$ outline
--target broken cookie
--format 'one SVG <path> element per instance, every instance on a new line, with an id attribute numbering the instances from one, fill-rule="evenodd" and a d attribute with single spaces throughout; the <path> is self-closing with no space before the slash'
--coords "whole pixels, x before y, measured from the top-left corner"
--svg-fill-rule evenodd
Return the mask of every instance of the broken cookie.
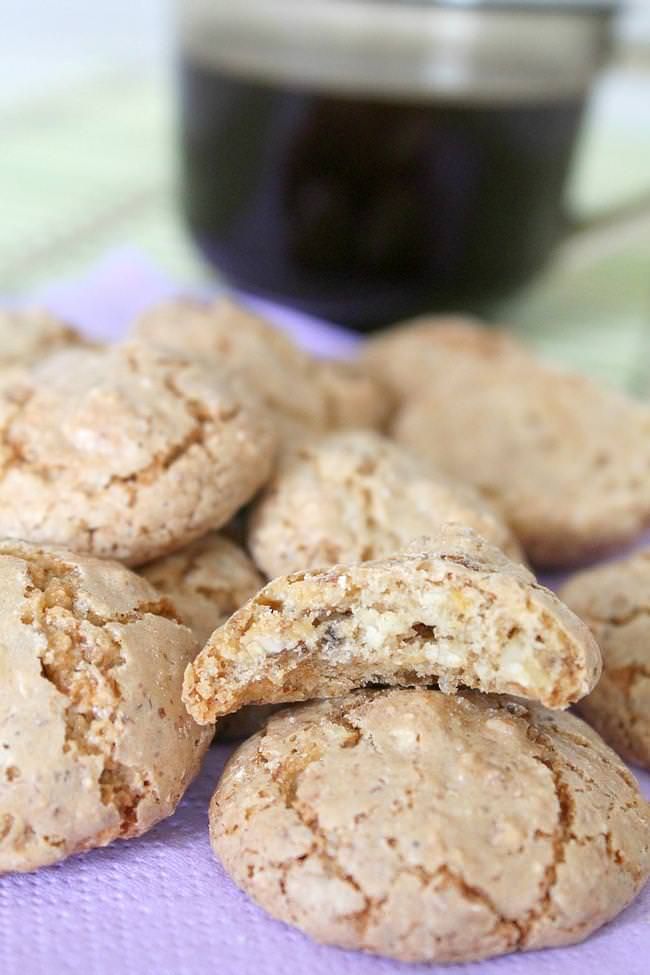
<path id="1" fill-rule="evenodd" d="M 461 684 L 487 692 L 512 693 L 561 709 L 587 694 L 597 682 L 601 665 L 599 649 L 586 626 L 524 567 L 515 563 L 469 529 L 449 524 L 416 551 L 377 561 L 298 573 L 272 581 L 216 631 L 186 673 L 183 698 L 194 719 L 206 724 L 247 704 L 268 704 L 335 696 L 369 684 L 414 685 L 435 682 L 451 693 Z"/>

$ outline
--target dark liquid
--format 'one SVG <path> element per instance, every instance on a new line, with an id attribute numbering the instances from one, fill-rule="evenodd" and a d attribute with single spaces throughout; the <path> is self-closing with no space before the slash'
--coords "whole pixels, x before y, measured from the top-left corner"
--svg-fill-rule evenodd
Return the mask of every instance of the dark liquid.
<path id="1" fill-rule="evenodd" d="M 185 61 L 183 68 L 183 203 L 191 230 L 204 253 L 234 286 L 277 299 L 324 318 L 364 328 L 429 309 L 476 307 L 511 290 L 539 267 L 563 230 L 563 190 L 582 108 L 581 100 L 503 105 L 493 108 L 334 96 L 236 79 Z"/>

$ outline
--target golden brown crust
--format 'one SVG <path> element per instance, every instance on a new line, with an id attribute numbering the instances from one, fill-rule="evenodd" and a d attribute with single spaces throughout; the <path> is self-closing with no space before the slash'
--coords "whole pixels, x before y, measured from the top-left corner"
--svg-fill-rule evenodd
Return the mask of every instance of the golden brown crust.
<path id="1" fill-rule="evenodd" d="M 319 941 L 415 962 L 463 962 L 510 952 L 576 943 L 619 913 L 641 888 L 650 873 L 650 815 L 631 774 L 579 718 L 508 700 L 470 693 L 451 698 L 432 689 L 372 691 L 284 710 L 232 756 L 211 803 L 210 826 L 213 849 L 237 884 L 275 917 L 295 925 Z"/>
<path id="2" fill-rule="evenodd" d="M 78 551 L 138 564 L 176 549 L 228 521 L 266 479 L 273 461 L 274 441 L 261 405 L 194 361 L 133 343 L 108 350 L 73 350 L 56 354 L 34 367 L 16 388 L 0 388 L 0 534 L 46 543 L 66 544 Z"/>
<path id="3" fill-rule="evenodd" d="M 196 653 L 197 645 L 189 630 L 174 619 L 172 607 L 143 580 L 116 563 L 77 556 L 61 549 L 40 547 L 16 541 L 0 542 L 0 673 L 0 742 L 0 872 L 31 870 L 116 839 L 139 835 L 173 810 L 197 770 L 213 729 L 199 729 L 186 713 L 180 699 L 183 669 Z"/>
<path id="4" fill-rule="evenodd" d="M 336 696 L 369 684 L 416 685 L 438 680 L 440 687 L 453 694 L 459 684 L 490 692 L 514 693 L 562 709 L 592 690 L 600 673 L 600 653 L 586 626 L 521 565 L 512 562 L 469 529 L 450 524 L 411 553 L 377 561 L 298 573 L 272 581 L 216 632 L 186 672 L 183 698 L 192 716 L 203 724 L 248 704 L 278 703 Z"/>

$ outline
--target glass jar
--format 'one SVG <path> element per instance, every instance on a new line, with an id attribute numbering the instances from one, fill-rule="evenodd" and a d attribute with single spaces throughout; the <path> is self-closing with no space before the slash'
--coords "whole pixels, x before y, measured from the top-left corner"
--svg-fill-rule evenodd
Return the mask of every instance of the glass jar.
<path id="1" fill-rule="evenodd" d="M 517 287 L 539 269 L 567 227 L 564 193 L 587 93 L 607 48 L 613 3 L 593 2 L 429 2 L 425 0 L 185 0 L 180 4 L 182 201 L 189 228 L 201 250 L 231 285 L 287 304 L 323 318 L 363 329 L 428 310 L 476 307 Z"/>

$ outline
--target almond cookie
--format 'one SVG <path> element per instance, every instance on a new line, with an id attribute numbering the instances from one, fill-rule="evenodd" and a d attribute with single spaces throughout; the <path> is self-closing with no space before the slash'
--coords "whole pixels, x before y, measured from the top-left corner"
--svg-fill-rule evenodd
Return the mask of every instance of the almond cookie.
<path id="1" fill-rule="evenodd" d="M 19 390 L 0 389 L 0 534 L 38 542 L 64 544 L 75 550 L 138 565 L 181 546 L 227 522 L 267 478 L 273 461 L 274 441 L 263 408 L 197 362 L 135 343 L 106 350 L 81 349 L 57 353 L 34 367 Z"/>
<path id="2" fill-rule="evenodd" d="M 489 692 L 511 693 L 562 709 L 590 692 L 600 675 L 600 652 L 587 627 L 553 594 L 538 584 L 533 575 L 468 529 L 449 524 L 434 538 L 422 541 L 422 550 L 378 561 L 298 573 L 271 582 L 215 632 L 185 675 L 184 700 L 195 720 L 205 724 L 244 705 L 288 702 L 335 696 L 368 684 L 413 685 L 438 681 L 442 689 L 453 694 L 459 684 Z"/>
<path id="3" fill-rule="evenodd" d="M 270 484 L 253 507 L 249 521 L 248 546 L 257 564 L 270 579 L 302 569 L 377 559 L 403 551 L 415 539 L 433 533 L 445 522 L 457 522 L 468 525 L 511 557 L 521 562 L 521 550 L 509 529 L 475 491 L 436 473 L 430 464 L 374 431 L 343 431 L 285 452 Z"/>
<path id="4" fill-rule="evenodd" d="M 216 532 L 207 535 L 175 553 L 152 562 L 142 568 L 140 573 L 163 595 L 169 597 L 184 623 L 192 629 L 200 646 L 204 645 L 214 630 L 224 622 L 264 585 L 264 580 L 246 553 L 228 537 Z"/>
<path id="5" fill-rule="evenodd" d="M 49 313 L 44 309 L 32 308 L 30 309 L 10 309 L 0 310 L 0 368 L 6 368 L 29 365 L 43 358 L 61 348 L 87 344 L 80 334 L 70 326 Z"/>
<path id="6" fill-rule="evenodd" d="M 628 558 L 579 573 L 562 588 L 562 598 L 590 627 L 601 649 L 603 660 L 603 671 L 601 679 L 591 694 L 580 702 L 579 709 L 582 715 L 617 752 L 629 760 L 650 769 L 650 548 Z"/>
<path id="7" fill-rule="evenodd" d="M 394 325 L 363 342 L 359 359 L 360 365 L 391 391 L 397 403 L 429 388 L 431 376 L 435 374 L 439 331 L 463 334 L 465 343 L 480 343 L 482 335 L 488 334 L 488 341 L 492 343 L 501 336 L 511 343 L 504 333 L 491 328 L 487 334 L 477 319 L 469 316 L 451 315 L 426 315 Z"/>
<path id="8" fill-rule="evenodd" d="M 650 407 L 599 386 L 584 377 L 542 364 L 511 336 L 477 327 L 437 326 L 427 344 L 428 389 L 409 398 L 397 416 L 391 429 L 396 439 L 432 461 L 450 475 L 471 483 L 499 508 L 534 563 L 548 567 L 575 563 L 633 538 L 650 520 Z"/>
<path id="9" fill-rule="evenodd" d="M 31 870 L 61 860 L 70 854 L 141 834 L 172 812 L 198 769 L 213 730 L 199 728 L 187 715 L 180 699 L 183 670 L 199 648 L 190 630 L 176 621 L 171 607 L 148 583 L 119 564 L 14 541 L 0 542 L 0 836 L 0 872 Z"/>
<path id="10" fill-rule="evenodd" d="M 209 304 L 185 298 L 168 302 L 145 313 L 135 325 L 135 334 L 146 341 L 194 355 L 244 379 L 255 390 L 269 410 L 277 417 L 281 433 L 286 423 L 285 440 L 291 440 L 295 429 L 324 430 L 342 426 L 377 426 L 385 419 L 389 406 L 385 390 L 374 379 L 352 364 L 317 359 L 295 344 L 288 335 L 229 298 L 222 298 Z"/>
<path id="11" fill-rule="evenodd" d="M 231 758 L 210 805 L 210 833 L 214 851 L 236 883 L 273 916 L 298 927 L 318 941 L 413 962 L 465 962 L 502 954 L 577 943 L 618 914 L 642 888 L 650 873 L 650 809 L 631 774 L 595 733 L 577 717 L 474 692 L 450 698 L 433 689 L 364 691 L 347 697 L 290 708 L 270 720 L 265 732 L 247 741 Z"/>

